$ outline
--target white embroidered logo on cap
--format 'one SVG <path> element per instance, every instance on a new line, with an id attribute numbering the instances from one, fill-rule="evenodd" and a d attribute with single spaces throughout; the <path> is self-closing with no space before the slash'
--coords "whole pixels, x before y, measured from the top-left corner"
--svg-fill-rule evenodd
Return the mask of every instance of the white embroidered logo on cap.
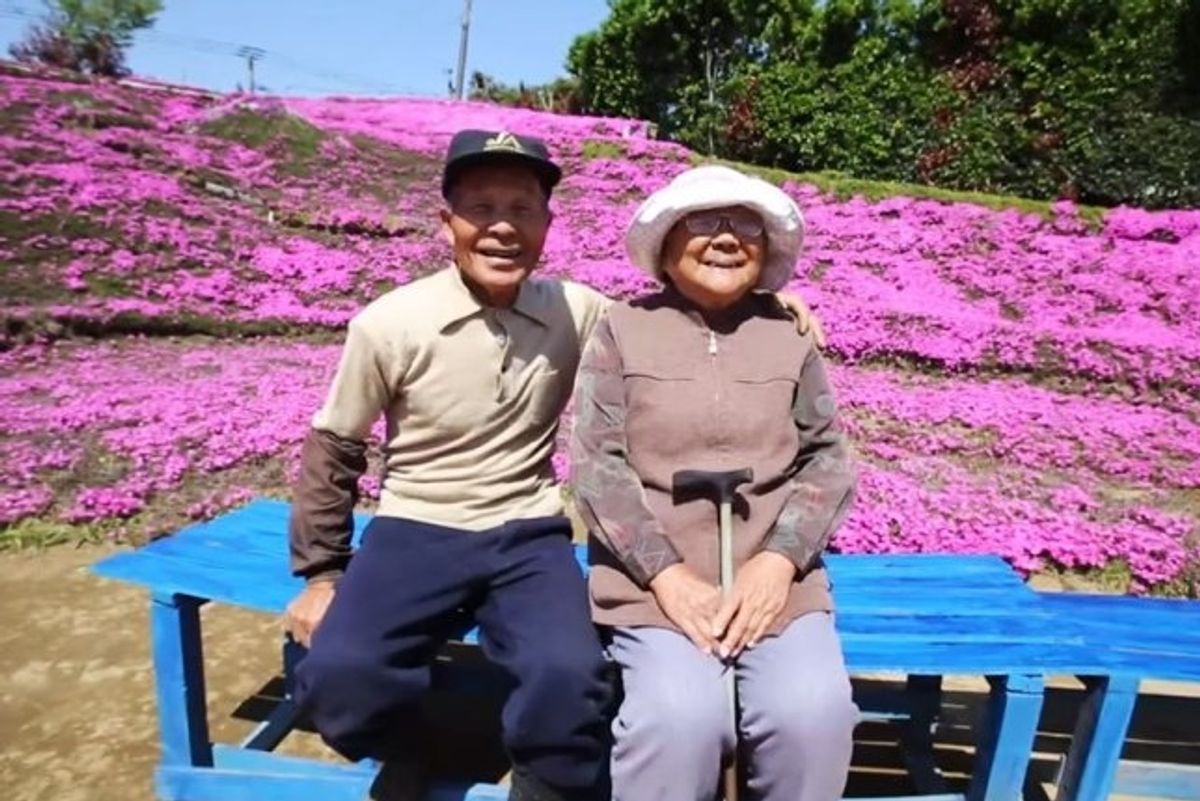
<path id="1" fill-rule="evenodd" d="M 484 147 L 484 151 L 502 150 L 520 153 L 524 153 L 524 150 L 518 139 L 510 133 L 501 131 L 493 137 L 486 140 Z"/>

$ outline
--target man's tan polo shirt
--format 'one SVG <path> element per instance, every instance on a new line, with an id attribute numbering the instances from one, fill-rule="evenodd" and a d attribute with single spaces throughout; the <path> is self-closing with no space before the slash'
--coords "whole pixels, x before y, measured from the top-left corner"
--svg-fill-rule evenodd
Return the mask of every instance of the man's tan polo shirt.
<path id="1" fill-rule="evenodd" d="M 385 471 L 378 515 L 419 520 L 480 531 L 513 519 L 560 514 L 563 508 L 551 465 L 557 420 L 571 393 L 582 347 L 610 301 L 585 285 L 557 280 L 526 280 L 512 308 L 497 309 L 481 306 L 464 284 L 458 268 L 453 266 L 386 293 L 351 320 L 341 360 L 325 403 L 314 417 L 313 427 L 347 439 L 363 440 L 382 412 L 387 422 L 383 451 Z"/>

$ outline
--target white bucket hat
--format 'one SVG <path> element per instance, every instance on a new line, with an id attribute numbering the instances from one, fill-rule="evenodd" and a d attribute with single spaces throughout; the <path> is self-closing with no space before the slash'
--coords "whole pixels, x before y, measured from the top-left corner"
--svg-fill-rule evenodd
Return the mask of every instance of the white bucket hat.
<path id="1" fill-rule="evenodd" d="M 721 165 L 705 165 L 688 170 L 675 177 L 668 185 L 650 195 L 636 211 L 626 233 L 626 249 L 632 263 L 658 280 L 664 280 L 659 262 L 663 240 L 675 223 L 691 212 L 724 207 L 743 206 L 758 212 L 764 224 L 767 246 L 766 260 L 757 287 L 776 292 L 792 278 L 803 240 L 804 222 L 798 206 L 787 194 L 768 182 Z"/>

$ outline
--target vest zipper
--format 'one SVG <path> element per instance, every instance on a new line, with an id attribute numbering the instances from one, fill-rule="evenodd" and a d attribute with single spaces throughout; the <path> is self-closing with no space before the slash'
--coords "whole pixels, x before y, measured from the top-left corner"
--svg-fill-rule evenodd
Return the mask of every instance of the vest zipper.
<path id="1" fill-rule="evenodd" d="M 717 338 L 713 330 L 707 328 L 708 340 L 707 350 L 710 357 L 711 376 L 713 383 L 713 396 L 714 400 L 713 419 L 714 424 L 713 429 L 714 437 L 713 444 L 719 448 L 721 437 L 720 432 L 722 417 L 722 411 L 721 406 L 722 402 L 720 377 L 717 363 L 718 347 Z"/>

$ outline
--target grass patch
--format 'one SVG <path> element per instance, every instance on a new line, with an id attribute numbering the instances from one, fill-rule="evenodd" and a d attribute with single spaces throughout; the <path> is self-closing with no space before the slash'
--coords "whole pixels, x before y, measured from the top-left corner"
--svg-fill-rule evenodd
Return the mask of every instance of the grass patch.
<path id="1" fill-rule="evenodd" d="M 155 198 L 150 198 L 143 202 L 141 209 L 141 214 L 145 216 L 155 217 L 163 219 L 187 219 L 183 212 L 177 206 L 162 200 Z"/>
<path id="2" fill-rule="evenodd" d="M 286 175 L 307 176 L 311 174 L 313 165 L 320 159 L 320 145 L 327 136 L 321 130 L 304 120 L 286 113 L 262 113 L 247 109 L 240 109 L 204 124 L 199 128 L 203 133 L 237 143 L 247 147 L 265 152 L 278 160 L 280 171 Z"/>
<path id="3" fill-rule="evenodd" d="M 435 159 L 410 151 L 398 147 L 364 134 L 351 134 L 346 138 L 362 153 L 381 161 L 389 167 L 401 173 L 435 174 L 439 172 L 441 164 Z"/>
<path id="4" fill-rule="evenodd" d="M 379 166 L 374 172 L 377 179 L 354 187 L 353 194 L 368 196 L 383 204 L 393 206 L 413 185 L 426 186 L 431 185 L 439 174 L 441 165 L 437 160 L 397 147 L 363 134 L 352 134 L 347 139 L 357 151 L 357 158 L 363 163 Z"/>
<path id="5" fill-rule="evenodd" d="M 73 112 L 73 120 L 82 126 L 97 129 L 118 127 L 148 130 L 154 127 L 150 117 L 154 110 L 143 107 L 136 109 L 120 105 L 108 99 L 97 97 L 93 94 L 83 90 L 60 90 L 47 93 L 46 104 L 70 105 Z"/>
<path id="6" fill-rule="evenodd" d="M 61 104 L 69 104 L 78 107 L 99 110 L 107 110 L 116 108 L 111 102 L 97 97 L 93 94 L 85 90 L 55 90 L 47 93 L 45 97 L 47 102 Z"/>
<path id="7" fill-rule="evenodd" d="M 32 145 L 31 146 L 14 149 L 7 154 L 13 162 L 23 166 L 42 163 L 53 163 L 61 161 L 62 154 Z"/>
<path id="8" fill-rule="evenodd" d="M 1052 202 L 1012 196 L 953 190 L 918 184 L 857 179 L 838 172 L 794 173 L 781 169 L 740 163 L 693 154 L 691 160 L 694 165 L 717 163 L 748 172 L 778 185 L 788 180 L 811 184 L 843 201 L 858 194 L 873 202 L 899 196 L 934 200 L 946 203 L 968 203 L 1000 211 L 1011 210 L 1034 214 L 1049 219 L 1053 217 Z M 1078 209 L 1080 218 L 1092 228 L 1100 228 L 1105 208 L 1080 205 Z"/>
<path id="9" fill-rule="evenodd" d="M 0 210 L 0 237 L 16 242 L 37 235 L 58 235 L 72 238 L 97 237 L 110 230 L 98 222 L 77 214 L 68 213 L 58 214 L 49 214 L 27 217 L 16 212 Z"/>
<path id="10" fill-rule="evenodd" d="M 139 130 L 153 130 L 154 124 L 147 119 L 119 111 L 94 110 L 89 108 L 75 108 L 67 119 L 76 128 L 88 130 L 102 130 L 112 128 L 121 128 Z"/>
<path id="11" fill-rule="evenodd" d="M 585 160 L 604 159 L 623 159 L 627 153 L 623 142 L 597 139 L 586 139 L 582 145 L 582 156 Z"/>
<path id="12" fill-rule="evenodd" d="M 24 264 L 5 264 L 0 267 L 0 295 L 11 303 L 35 304 L 61 302 L 69 299 L 70 293 L 58 282 L 50 279 L 40 271 L 36 276 L 31 276 L 29 266 Z"/>
<path id="13" fill-rule="evenodd" d="M 112 537 L 114 531 L 129 521 L 107 521 L 82 524 L 72 524 L 35 518 L 29 518 L 17 522 L 7 528 L 0 530 L 0 552 L 33 548 L 42 548 L 71 543 L 83 544 L 100 542 Z"/>
<path id="14" fill-rule="evenodd" d="M 123 297 L 129 294 L 129 289 L 125 282 L 110 276 L 90 275 L 85 280 L 90 294 L 100 297 Z"/>
<path id="15" fill-rule="evenodd" d="M 284 336 L 293 337 L 307 335 L 319 336 L 327 332 L 341 330 L 341 326 L 323 326 L 319 324 L 298 323 L 275 319 L 250 321 L 227 320 L 199 315 L 175 315 L 153 316 L 130 312 L 121 313 L 105 319 L 74 317 L 69 314 L 51 316 L 45 313 L 35 313 L 29 316 L 8 316 L 0 311 L 0 330 L 15 344 L 43 339 L 56 339 L 74 337 L 86 337 L 98 339 L 128 336 L 208 336 L 225 339 L 248 338 L 268 336 Z"/>
<path id="16" fill-rule="evenodd" d="M 6 102 L 0 105 L 0 133 L 18 135 L 27 133 L 29 119 L 36 110 L 36 106 L 31 103 L 22 101 L 11 103 Z"/>
<path id="17" fill-rule="evenodd" d="M 1054 577 L 1073 590 L 1097 591 L 1109 593 L 1129 594 L 1132 581 L 1132 573 L 1124 560 L 1119 558 L 1111 561 L 1102 568 L 1080 571 L 1071 571 L 1056 567 L 1042 572 Z M 1200 593 L 1200 563 L 1193 563 L 1179 576 L 1172 580 L 1150 588 L 1148 594 L 1155 597 L 1180 598 L 1196 599 Z"/>

